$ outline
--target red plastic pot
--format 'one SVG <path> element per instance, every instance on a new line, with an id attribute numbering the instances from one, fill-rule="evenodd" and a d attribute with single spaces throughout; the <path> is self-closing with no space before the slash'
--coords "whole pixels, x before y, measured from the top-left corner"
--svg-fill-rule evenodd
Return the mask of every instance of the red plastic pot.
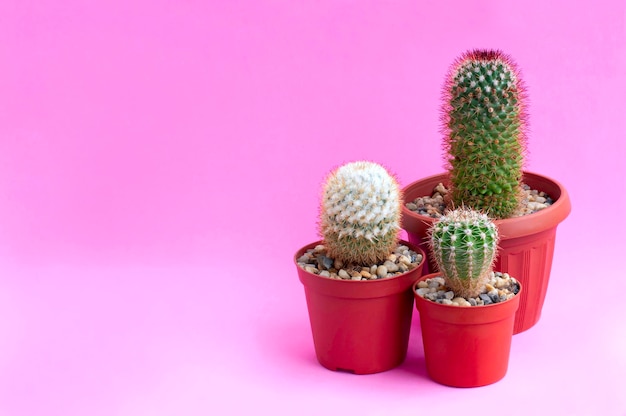
<path id="1" fill-rule="evenodd" d="M 416 308 L 419 312 L 425 359 L 428 374 L 437 383 L 455 387 L 479 387 L 497 382 L 507 374 L 515 316 L 524 289 L 522 285 L 519 293 L 511 299 L 504 302 L 483 306 L 463 307 L 444 305 L 423 298 L 415 292 L 419 281 L 439 276 L 438 272 L 421 277 L 412 288 L 416 303 Z"/>
<path id="2" fill-rule="evenodd" d="M 569 196 L 565 188 L 555 180 L 534 173 L 524 172 L 523 182 L 527 184 L 533 189 L 546 192 L 554 201 L 552 205 L 540 211 L 530 215 L 495 221 L 500 233 L 500 238 L 498 257 L 494 269 L 506 272 L 515 277 L 525 288 L 516 317 L 514 333 L 519 333 L 531 328 L 538 322 L 546 295 L 551 269 L 555 243 L 557 225 L 569 215 L 571 208 Z M 427 250 L 427 231 L 434 222 L 433 218 L 410 211 L 402 204 L 403 227 L 407 232 L 409 241 Z M 403 189 L 405 202 L 409 202 L 419 197 L 431 195 L 435 186 L 439 183 L 449 184 L 448 174 L 437 174 L 412 183 Z M 437 270 L 430 257 L 425 273 L 430 273 Z"/>
<path id="3" fill-rule="evenodd" d="M 421 276 L 426 257 L 424 251 L 410 243 L 401 242 L 424 257 L 417 267 L 401 275 L 386 279 L 357 281 L 330 279 L 308 272 L 296 265 L 299 277 L 304 287 L 316 355 L 320 364 L 331 370 L 341 370 L 358 374 L 369 374 L 389 370 L 401 364 L 406 359 L 413 308 L 412 284 Z M 323 243 L 319 241 L 301 248 L 295 255 L 294 262 L 308 249 Z"/>

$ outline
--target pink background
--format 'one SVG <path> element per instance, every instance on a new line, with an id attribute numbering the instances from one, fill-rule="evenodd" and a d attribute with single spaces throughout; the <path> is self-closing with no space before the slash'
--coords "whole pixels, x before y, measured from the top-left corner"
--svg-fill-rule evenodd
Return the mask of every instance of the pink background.
<path id="1" fill-rule="evenodd" d="M 625 249 L 626 15 L 624 1 L 462 1 L 450 2 L 386 1 L 151 1 L 5 0 L 0 3 L 0 415 L 102 415 L 323 414 L 393 415 L 494 413 L 505 409 L 507 414 L 626 415 L 626 308 Z M 363 377 L 327 371 L 315 361 L 303 290 L 291 260 L 295 250 L 317 238 L 315 226 L 321 180 L 330 169 L 344 162 L 361 159 L 376 160 L 395 172 L 403 185 L 442 170 L 438 116 L 440 89 L 446 69 L 459 53 L 474 47 L 500 48 L 513 55 L 523 70 L 531 99 L 528 169 L 559 179 L 570 192 L 574 211 L 559 228 L 551 284 L 540 323 L 514 339 L 508 376 L 496 385 L 465 391 L 436 385 L 426 377 L 418 321 L 414 320 L 407 361 L 396 370 Z"/>

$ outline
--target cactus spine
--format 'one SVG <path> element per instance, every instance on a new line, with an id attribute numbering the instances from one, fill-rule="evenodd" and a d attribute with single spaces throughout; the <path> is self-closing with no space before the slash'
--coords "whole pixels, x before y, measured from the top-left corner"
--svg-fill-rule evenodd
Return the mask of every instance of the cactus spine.
<path id="1" fill-rule="evenodd" d="M 489 280 L 496 254 L 499 236 L 496 226 L 485 214 L 466 208 L 459 208 L 445 214 L 432 227 L 430 231 L 430 244 L 435 260 L 448 287 L 454 291 L 457 296 L 461 296 L 466 298 L 478 296 L 485 285 Z"/>
<path id="2" fill-rule="evenodd" d="M 520 207 L 522 199 L 522 170 L 526 148 L 526 94 L 517 66 L 508 55 L 492 50 L 474 50 L 465 53 L 452 65 L 444 87 L 442 115 L 444 142 L 452 188 L 452 200 L 455 206 L 467 206 L 487 213 L 493 218 L 508 218 L 516 214 Z"/>
<path id="3" fill-rule="evenodd" d="M 384 260 L 397 247 L 401 213 L 401 190 L 395 178 L 381 166 L 375 163 L 362 161 L 349 163 L 338 168 L 329 175 L 324 185 L 320 214 L 319 229 L 329 256 L 348 264 L 371 265 Z"/>

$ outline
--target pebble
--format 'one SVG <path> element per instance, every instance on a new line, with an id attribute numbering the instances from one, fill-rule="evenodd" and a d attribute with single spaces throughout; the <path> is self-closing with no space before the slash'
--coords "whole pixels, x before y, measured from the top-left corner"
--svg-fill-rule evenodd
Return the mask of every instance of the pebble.
<path id="1" fill-rule="evenodd" d="M 493 303 L 490 296 L 486 294 L 480 294 L 479 296 L 482 301 L 483 301 L 485 305 L 489 305 L 489 304 Z"/>
<path id="2" fill-rule="evenodd" d="M 351 280 L 361 280 L 362 274 L 359 272 L 355 270 L 353 270 L 349 272 L 350 275 L 353 279 Z M 356 277 L 358 277 L 358 279 L 354 279 Z"/>
<path id="3" fill-rule="evenodd" d="M 338 273 L 338 276 L 343 279 L 350 279 L 351 277 L 344 269 L 340 269 Z"/>
<path id="4" fill-rule="evenodd" d="M 316 273 L 316 274 L 320 271 L 315 267 L 307 265 L 304 269 L 308 272 L 311 273 Z"/>
<path id="5" fill-rule="evenodd" d="M 428 285 L 429 288 L 438 288 L 440 286 L 440 282 L 432 280 L 431 281 Z"/>
<path id="6" fill-rule="evenodd" d="M 321 269 L 328 269 L 332 268 L 334 264 L 334 260 L 324 255 L 318 255 L 317 260 L 318 268 Z"/>
<path id="7" fill-rule="evenodd" d="M 395 272 L 399 270 L 399 266 L 393 262 L 388 260 L 386 261 L 385 261 L 382 267 L 385 267 L 388 273 L 389 272 Z"/>
<path id="8" fill-rule="evenodd" d="M 387 267 L 384 265 L 382 265 L 377 267 L 376 273 L 379 278 L 383 278 L 387 276 L 388 272 Z"/>
<path id="9" fill-rule="evenodd" d="M 430 280 L 433 281 L 437 282 L 441 285 L 445 285 L 445 281 L 443 277 L 436 277 Z"/>
<path id="10" fill-rule="evenodd" d="M 319 275 L 325 277 L 329 277 L 331 276 L 330 272 L 326 271 L 328 270 L 324 270 L 320 272 Z"/>
<path id="11" fill-rule="evenodd" d="M 435 187 L 434 191 L 437 193 L 444 195 L 448 193 L 448 191 L 442 183 L 440 183 Z"/>
<path id="12" fill-rule="evenodd" d="M 420 281 L 419 283 L 418 281 L 417 287 L 420 288 L 428 288 L 428 283 L 425 281 Z"/>
<path id="13" fill-rule="evenodd" d="M 428 288 L 418 288 L 416 291 L 417 294 L 421 296 L 424 296 L 429 293 L 429 292 Z"/>
<path id="14" fill-rule="evenodd" d="M 368 271 L 364 270 L 361 271 L 361 276 L 367 279 L 373 278 L 372 277 L 372 276 Z"/>
<path id="15" fill-rule="evenodd" d="M 469 302 L 465 299 L 461 297 L 457 297 L 453 299 L 452 298 L 452 302 L 460 306 L 467 307 L 471 306 L 470 302 Z"/>

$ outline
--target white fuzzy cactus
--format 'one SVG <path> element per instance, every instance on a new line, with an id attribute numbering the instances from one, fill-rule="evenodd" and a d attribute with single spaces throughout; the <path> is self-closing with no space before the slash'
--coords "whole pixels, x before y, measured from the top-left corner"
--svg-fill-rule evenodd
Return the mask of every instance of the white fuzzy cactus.
<path id="1" fill-rule="evenodd" d="M 347 263 L 370 265 L 383 260 L 391 253 L 398 243 L 398 233 L 400 229 L 401 207 L 401 190 L 395 178 L 380 165 L 372 162 L 361 161 L 346 164 L 332 172 L 327 179 L 324 187 L 320 215 L 320 233 L 324 241 L 329 256 Z"/>

